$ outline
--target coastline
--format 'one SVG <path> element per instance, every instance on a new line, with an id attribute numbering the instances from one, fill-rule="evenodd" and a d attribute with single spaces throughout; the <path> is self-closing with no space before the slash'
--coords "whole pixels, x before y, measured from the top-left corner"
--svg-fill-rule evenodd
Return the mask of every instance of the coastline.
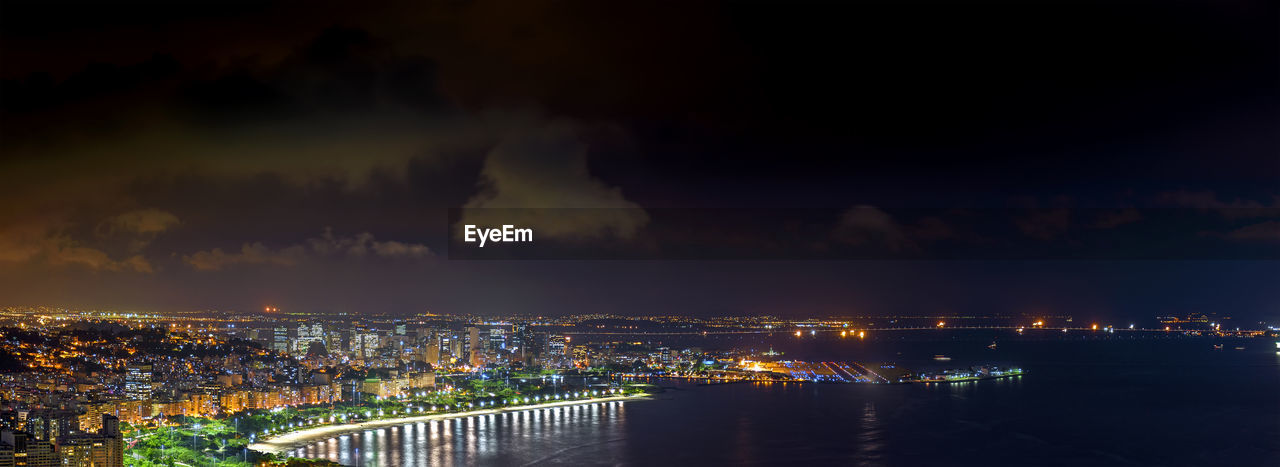
<path id="1" fill-rule="evenodd" d="M 263 453 L 277 454 L 327 438 L 373 429 L 423 422 L 465 418 L 480 415 L 495 414 L 545 408 L 580 405 L 587 405 L 596 403 L 648 399 L 649 394 L 641 394 L 614 396 L 580 400 L 561 401 L 450 413 L 436 414 L 376 420 L 348 424 L 320 426 L 286 433 L 261 440 L 249 445 L 248 449 Z"/>

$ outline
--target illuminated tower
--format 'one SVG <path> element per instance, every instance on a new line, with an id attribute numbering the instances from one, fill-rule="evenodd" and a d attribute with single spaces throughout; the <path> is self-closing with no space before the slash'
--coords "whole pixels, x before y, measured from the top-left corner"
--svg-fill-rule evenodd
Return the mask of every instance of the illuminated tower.
<path id="1" fill-rule="evenodd" d="M 127 398 L 135 400 L 146 400 L 151 398 L 152 388 L 152 365 L 128 365 L 126 369 L 125 380 L 125 391 Z"/>

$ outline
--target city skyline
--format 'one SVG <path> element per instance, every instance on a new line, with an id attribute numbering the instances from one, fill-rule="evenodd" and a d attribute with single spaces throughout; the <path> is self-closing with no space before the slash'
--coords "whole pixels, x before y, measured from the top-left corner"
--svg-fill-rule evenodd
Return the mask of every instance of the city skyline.
<path id="1" fill-rule="evenodd" d="M 1280 112 L 1280 8 L 1258 0 L 1076 0 L 1045 2 L 896 0 L 572 0 L 308 1 L 0 0 L 0 467 L 337 467 L 597 465 L 1280 466 Z"/>

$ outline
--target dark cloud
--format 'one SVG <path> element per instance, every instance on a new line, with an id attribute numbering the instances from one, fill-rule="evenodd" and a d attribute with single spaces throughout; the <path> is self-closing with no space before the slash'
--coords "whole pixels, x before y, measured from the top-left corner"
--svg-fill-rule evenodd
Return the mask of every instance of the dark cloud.
<path id="1" fill-rule="evenodd" d="M 1246 241 L 1280 242 L 1280 221 L 1267 221 L 1260 223 L 1254 224 L 1239 228 L 1227 234 L 1226 237 L 1234 240 Z"/>
<path id="2" fill-rule="evenodd" d="M 350 237 L 335 236 L 331 229 L 325 229 L 319 237 L 309 238 L 304 242 L 273 249 L 260 242 L 246 243 L 236 252 L 228 253 L 219 248 L 206 251 L 199 251 L 183 257 L 183 261 L 195 269 L 205 271 L 214 271 L 241 264 L 254 265 L 293 266 L 314 256 L 323 257 L 343 257 L 357 259 L 369 257 L 421 259 L 433 256 L 431 250 L 425 245 L 391 241 L 377 241 L 371 233 L 363 232 Z"/>
<path id="3" fill-rule="evenodd" d="M 550 207 L 601 208 L 615 216 L 581 216 L 556 232 L 659 251 L 669 238 L 694 248 L 724 244 L 726 255 L 755 250 L 786 259 L 794 250 L 876 258 L 876 249 L 929 254 L 959 245 L 962 258 L 1071 257 L 1070 242 L 1083 243 L 1094 258 L 1146 257 L 1140 238 L 1161 238 L 1170 218 L 1148 207 L 1186 208 L 1218 217 L 1194 220 L 1203 231 L 1185 257 L 1246 258 L 1252 251 L 1214 248 L 1266 243 L 1269 210 L 1279 207 L 1275 83 L 1279 82 L 1273 8 L 1257 1 L 1226 5 L 1158 2 L 1089 2 L 1048 7 L 983 4 L 925 5 L 867 2 L 833 4 L 522 2 L 477 1 L 382 4 L 358 9 L 346 2 L 185 4 L 0 2 L 0 188 L 0 299 L 47 300 L 79 294 L 78 301 L 177 307 L 242 305 L 265 299 L 397 309 L 554 307 L 560 301 L 619 310 L 614 295 L 630 296 L 639 309 L 666 303 L 622 293 L 640 283 L 698 307 L 748 287 L 763 301 L 782 308 L 788 299 L 763 293 L 775 282 L 812 293 L 814 309 L 837 310 L 844 281 L 804 286 L 813 277 L 844 277 L 840 271 L 805 265 L 786 273 L 760 268 L 613 265 L 616 281 L 591 272 L 598 264 L 546 269 L 546 264 L 480 265 L 443 261 L 448 208 Z M 698 212 L 662 212 L 681 207 L 818 208 L 818 215 L 696 219 Z M 493 276 L 508 286 L 511 298 L 476 293 L 466 282 Z M 1061 194 L 1072 204 L 1018 204 L 1002 212 L 1014 197 L 1045 200 Z M 1216 283 L 1189 267 L 1170 281 Z M 606 291 L 597 296 L 558 284 L 576 282 Z M 891 303 L 895 284 L 881 283 L 886 295 L 863 305 Z M 877 279 L 864 269 L 848 278 Z"/>
<path id="4" fill-rule="evenodd" d="M 460 222 L 485 226 L 509 224 L 534 227 L 540 235 L 549 238 L 579 238 L 588 239 L 606 237 L 632 238 L 648 221 L 648 216 L 639 205 L 627 199 L 619 188 L 606 185 L 588 172 L 587 149 L 579 134 L 579 125 L 568 121 L 536 122 L 530 125 L 523 125 L 505 135 L 486 157 L 481 174 L 479 192 L 465 204 Z M 551 222 L 541 221 L 537 215 L 521 215 L 532 212 L 513 208 L 562 208 Z"/>
<path id="5" fill-rule="evenodd" d="M 1094 222 L 1093 227 L 1101 229 L 1108 229 L 1140 221 L 1142 217 L 1141 213 L 1135 208 L 1128 208 L 1101 213 Z"/>

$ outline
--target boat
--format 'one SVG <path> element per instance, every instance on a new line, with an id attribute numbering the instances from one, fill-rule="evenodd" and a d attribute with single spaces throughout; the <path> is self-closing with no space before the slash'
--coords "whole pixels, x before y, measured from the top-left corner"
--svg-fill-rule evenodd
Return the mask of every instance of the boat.
<path id="1" fill-rule="evenodd" d="M 1221 350 L 1223 349 L 1223 345 L 1221 344 L 1217 344 L 1213 345 L 1213 347 L 1214 350 Z"/>
<path id="2" fill-rule="evenodd" d="M 934 356 L 934 360 L 939 361 L 949 361 L 952 359 L 951 358 L 944 355 L 939 354 Z"/>
<path id="3" fill-rule="evenodd" d="M 995 350 L 997 348 L 997 344 L 994 340 L 990 345 L 987 346 L 988 350 L 989 349 Z"/>
<path id="4" fill-rule="evenodd" d="M 1245 350 L 1245 347 L 1241 346 L 1237 346 L 1233 348 L 1236 350 Z"/>

